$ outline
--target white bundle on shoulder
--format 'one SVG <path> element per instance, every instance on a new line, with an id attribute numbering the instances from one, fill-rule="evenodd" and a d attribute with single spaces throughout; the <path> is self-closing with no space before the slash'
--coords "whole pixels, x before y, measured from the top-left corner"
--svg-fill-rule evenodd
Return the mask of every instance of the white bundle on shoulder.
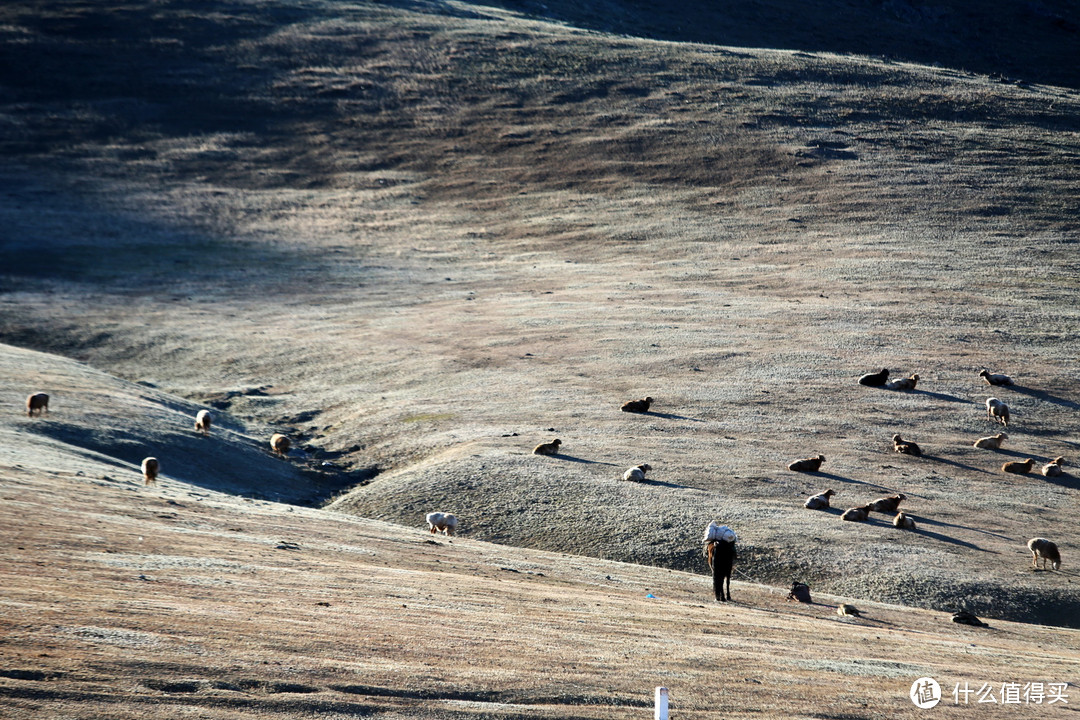
<path id="1" fill-rule="evenodd" d="M 707 527 L 702 542 L 705 543 L 717 541 L 722 541 L 731 543 L 736 542 L 737 538 L 736 533 L 729 527 L 725 525 L 717 525 L 716 521 L 711 521 Z"/>

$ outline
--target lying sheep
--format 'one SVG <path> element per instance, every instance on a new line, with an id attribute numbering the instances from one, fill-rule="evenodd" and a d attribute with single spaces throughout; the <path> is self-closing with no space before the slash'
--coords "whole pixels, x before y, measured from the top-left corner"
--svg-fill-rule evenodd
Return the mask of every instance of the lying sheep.
<path id="1" fill-rule="evenodd" d="M 804 507 L 810 509 L 826 509 L 830 507 L 830 497 L 835 494 L 835 490 L 829 489 L 820 494 L 808 498 L 804 503 Z"/>
<path id="2" fill-rule="evenodd" d="M 643 464 L 638 466 L 630 468 L 623 474 L 623 480 L 640 482 L 645 480 L 645 473 L 653 468 L 648 464 Z"/>
<path id="3" fill-rule="evenodd" d="M 906 499 L 906 495 L 901 494 L 888 497 L 880 498 L 870 503 L 870 507 L 874 511 L 885 513 L 897 513 L 900 502 Z"/>
<path id="4" fill-rule="evenodd" d="M 841 520 L 857 522 L 863 522 L 869 520 L 869 514 L 872 509 L 870 505 L 865 505 L 867 506 L 846 509 L 841 516 Z"/>
<path id="5" fill-rule="evenodd" d="M 1030 473 L 1033 467 L 1034 460 L 1029 458 L 1022 462 L 1016 461 L 1012 461 L 1004 463 L 1001 468 L 1003 472 L 1017 474 L 1026 474 Z"/>
<path id="6" fill-rule="evenodd" d="M 914 390 L 920 378 L 918 374 L 914 374 L 907 378 L 903 378 L 888 382 L 884 385 L 886 389 L 895 390 Z"/>
<path id="7" fill-rule="evenodd" d="M 788 466 L 789 470 L 800 472 L 817 472 L 826 458 L 820 454 L 814 457 L 802 459 L 791 462 Z"/>
<path id="8" fill-rule="evenodd" d="M 450 513 L 436 512 L 426 514 L 426 520 L 429 526 L 429 530 L 431 534 L 435 534 L 440 531 L 447 536 L 451 536 L 455 534 L 456 528 L 458 521 L 455 515 Z"/>
<path id="9" fill-rule="evenodd" d="M 654 399 L 650 397 L 643 398 L 645 399 L 628 401 L 621 406 L 621 410 L 624 412 L 641 413 L 647 413 Z"/>
<path id="10" fill-rule="evenodd" d="M 285 456 L 288 452 L 291 446 L 291 442 L 289 438 L 282 434 L 278 433 L 274 433 L 270 440 L 270 446 L 275 453 L 280 456 Z"/>
<path id="11" fill-rule="evenodd" d="M 901 529 L 908 529 L 913 530 L 917 528 L 913 518 L 902 512 L 898 512 L 893 520 L 894 527 Z"/>
<path id="12" fill-rule="evenodd" d="M 48 411 L 49 394 L 38 392 L 28 396 L 26 400 L 26 406 L 28 417 L 32 417 L 36 411 L 39 416 Z"/>
<path id="13" fill-rule="evenodd" d="M 196 431 L 201 433 L 205 436 L 209 434 L 212 422 L 211 416 L 208 410 L 203 409 L 198 412 L 195 418 L 194 427 Z"/>
<path id="14" fill-rule="evenodd" d="M 993 436 L 979 438 L 973 445 L 975 448 L 996 450 L 1000 448 L 1003 441 L 1008 438 L 1008 435 L 1004 433 L 998 433 L 997 435 Z"/>
<path id="15" fill-rule="evenodd" d="M 1050 560 L 1053 570 L 1059 570 L 1061 565 L 1060 553 L 1057 544 L 1045 538 L 1033 538 L 1028 541 L 1027 546 L 1033 555 L 1033 567 L 1038 568 L 1037 561 L 1041 558 L 1043 562 L 1041 567 L 1045 570 L 1046 562 Z"/>
<path id="16" fill-rule="evenodd" d="M 877 387 L 884 386 L 888 380 L 889 372 L 888 368 L 883 368 L 880 372 L 872 373 L 864 375 L 858 379 L 859 384 L 866 386 Z"/>
<path id="17" fill-rule="evenodd" d="M 920 447 L 914 442 L 903 440 L 899 434 L 895 434 L 892 438 L 894 451 L 903 454 L 908 454 L 916 456 L 921 456 L 922 452 Z"/>
<path id="18" fill-rule="evenodd" d="M 953 614 L 951 619 L 953 623 L 969 625 L 979 627 L 988 627 L 990 626 L 972 613 L 968 611 L 958 611 Z"/>
<path id="19" fill-rule="evenodd" d="M 1057 477 L 1063 474 L 1062 466 L 1065 462 L 1065 458 L 1059 456 L 1052 461 L 1041 468 L 1041 474 L 1047 477 Z"/>
<path id="20" fill-rule="evenodd" d="M 555 439 L 550 442 L 537 445 L 533 450 L 533 454 L 542 455 L 558 455 L 561 443 L 561 439 Z"/>
<path id="21" fill-rule="evenodd" d="M 837 614 L 842 617 L 852 616 L 853 617 L 860 617 L 861 615 L 859 610 L 853 605 L 844 603 L 838 606 L 837 610 Z"/>
<path id="22" fill-rule="evenodd" d="M 1008 405 L 996 398 L 992 397 L 987 399 L 986 403 L 987 413 L 987 420 L 999 422 L 1004 426 L 1008 426 L 1010 415 Z"/>
<path id="23" fill-rule="evenodd" d="M 1012 378 L 1004 374 L 993 374 L 984 368 L 978 375 L 983 378 L 988 385 L 997 386 L 1010 386 L 1014 385 Z"/>
<path id="24" fill-rule="evenodd" d="M 142 473 L 144 477 L 144 485 L 155 484 L 160 470 L 160 463 L 155 457 L 146 457 L 141 464 Z"/>

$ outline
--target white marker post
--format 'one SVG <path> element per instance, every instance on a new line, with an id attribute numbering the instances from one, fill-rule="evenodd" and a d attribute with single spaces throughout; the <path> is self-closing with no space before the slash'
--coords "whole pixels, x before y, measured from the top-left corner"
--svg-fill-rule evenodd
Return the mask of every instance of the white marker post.
<path id="1" fill-rule="evenodd" d="M 668 689 L 665 687 L 657 687 L 655 690 L 655 701 L 654 720 L 668 720 Z"/>

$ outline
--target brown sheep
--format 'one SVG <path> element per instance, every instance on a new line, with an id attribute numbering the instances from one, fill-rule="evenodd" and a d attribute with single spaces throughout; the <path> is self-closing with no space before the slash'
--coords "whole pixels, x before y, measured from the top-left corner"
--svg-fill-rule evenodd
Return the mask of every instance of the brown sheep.
<path id="1" fill-rule="evenodd" d="M 878 499 L 869 504 L 873 511 L 885 513 L 897 513 L 900 502 L 906 499 L 906 495 L 898 494 L 893 496 Z"/>
<path id="2" fill-rule="evenodd" d="M 1037 561 L 1041 558 L 1043 562 L 1042 566 L 1045 571 L 1046 561 L 1050 560 L 1053 570 L 1059 570 L 1061 565 L 1061 561 L 1059 549 L 1055 543 L 1045 538 L 1033 538 L 1027 543 L 1028 549 L 1033 553 L 1033 567 L 1038 567 Z"/>
<path id="3" fill-rule="evenodd" d="M 814 457 L 802 459 L 791 462 L 788 466 L 789 470 L 800 472 L 817 472 L 826 458 L 820 454 Z"/>
<path id="4" fill-rule="evenodd" d="M 195 419 L 194 427 L 196 431 L 201 433 L 205 436 L 209 434 L 212 422 L 211 416 L 208 410 L 203 409 L 198 412 Z"/>
<path id="5" fill-rule="evenodd" d="M 156 484 L 156 480 L 160 470 L 160 463 L 155 457 L 147 457 L 141 462 L 141 467 L 144 478 L 144 485 Z"/>
<path id="6" fill-rule="evenodd" d="M 274 453 L 282 457 L 287 454 L 291 446 L 291 440 L 286 436 L 279 433 L 274 433 L 270 440 L 270 445 Z"/>
<path id="7" fill-rule="evenodd" d="M 1010 386 L 1014 384 L 1013 380 L 1008 375 L 1000 374 L 993 374 L 984 368 L 978 375 L 983 378 L 988 385 L 997 386 Z"/>
<path id="8" fill-rule="evenodd" d="M 542 443 L 536 446 L 533 450 L 533 454 L 542 455 L 557 455 L 560 451 L 561 439 L 555 439 L 548 443 Z"/>
<path id="9" fill-rule="evenodd" d="M 1000 449 L 1002 442 L 1009 437 L 1006 433 L 999 433 L 994 436 L 984 437 L 980 438 L 973 443 L 973 447 L 983 449 L 990 449 L 995 450 Z"/>
<path id="10" fill-rule="evenodd" d="M 863 522 L 869 520 L 869 514 L 872 508 L 869 504 L 865 506 L 856 508 L 850 508 L 844 511 L 840 520 L 858 522 Z"/>
<path id="11" fill-rule="evenodd" d="M 917 528 L 914 521 L 910 516 L 902 512 L 898 512 L 896 516 L 894 517 L 893 522 L 894 527 L 901 529 L 909 529 L 913 530 Z"/>
<path id="12" fill-rule="evenodd" d="M 38 415 L 48 412 L 49 395 L 42 392 L 29 395 L 26 400 L 26 406 L 28 417 L 32 417 L 36 411 Z"/>
<path id="13" fill-rule="evenodd" d="M 1030 473 L 1033 467 L 1034 460 L 1030 458 L 1022 462 L 1012 461 L 1004 463 L 1001 468 L 1003 472 L 1017 474 L 1026 474 Z"/>
<path id="14" fill-rule="evenodd" d="M 624 412 L 639 413 L 647 413 L 654 399 L 650 397 L 643 398 L 645 399 L 628 401 L 621 406 L 621 410 Z"/>
<path id="15" fill-rule="evenodd" d="M 987 399 L 986 403 L 987 413 L 987 420 L 999 422 L 1007 428 L 1010 418 L 1010 412 L 1008 406 L 1003 402 L 996 398 L 991 397 Z"/>
<path id="16" fill-rule="evenodd" d="M 886 389 L 895 390 L 914 390 L 920 378 L 918 374 L 914 374 L 907 378 L 903 378 L 893 381 L 888 382 L 884 385 Z"/>
<path id="17" fill-rule="evenodd" d="M 894 451 L 903 454 L 908 454 L 916 456 L 921 456 L 922 452 L 920 447 L 914 442 L 903 440 L 899 434 L 895 434 L 892 438 Z"/>
<path id="18" fill-rule="evenodd" d="M 804 507 L 810 509 L 826 509 L 830 507 L 830 499 L 832 495 L 836 494 L 834 490 L 828 489 L 820 494 L 808 498 L 804 503 Z"/>
<path id="19" fill-rule="evenodd" d="M 1065 462 L 1065 458 L 1059 456 L 1052 461 L 1041 468 L 1042 475 L 1049 477 L 1057 477 L 1063 474 L 1062 466 Z"/>

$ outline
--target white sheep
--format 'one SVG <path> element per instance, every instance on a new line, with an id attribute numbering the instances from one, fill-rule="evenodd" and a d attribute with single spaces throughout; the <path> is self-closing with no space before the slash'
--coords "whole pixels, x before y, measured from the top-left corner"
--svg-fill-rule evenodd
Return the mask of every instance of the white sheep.
<path id="1" fill-rule="evenodd" d="M 1008 406 L 1000 400 L 991 396 L 986 402 L 987 416 L 988 421 L 996 421 L 1007 427 L 1010 417 L 1010 412 Z"/>
<path id="2" fill-rule="evenodd" d="M 820 494 L 809 497 L 804 503 L 804 507 L 810 509 L 826 509 L 830 507 L 830 497 L 835 494 L 835 490 L 829 489 Z"/>
<path id="3" fill-rule="evenodd" d="M 973 447 L 983 449 L 990 449 L 995 450 L 1000 449 L 1003 441 L 1009 437 L 1006 433 L 999 433 L 994 436 L 984 437 L 980 438 L 973 443 Z"/>
<path id="4" fill-rule="evenodd" d="M 204 436 L 209 434 L 212 422 L 211 415 L 208 410 L 204 409 L 198 412 L 195 418 L 194 428 L 198 432 L 202 433 Z"/>
<path id="5" fill-rule="evenodd" d="M 154 457 L 146 457 L 141 464 L 141 468 L 144 478 L 144 485 L 155 484 L 160 470 L 160 462 Z"/>
<path id="6" fill-rule="evenodd" d="M 426 514 L 426 520 L 429 526 L 430 533 L 434 534 L 440 531 L 445 535 L 450 536 L 454 535 L 458 522 L 456 516 L 450 513 L 436 512 Z"/>
<path id="7" fill-rule="evenodd" d="M 643 464 L 638 466 L 630 468 L 623 473 L 623 480 L 640 482 L 645 480 L 645 473 L 653 468 L 648 464 Z"/>
<path id="8" fill-rule="evenodd" d="M 994 386 L 1010 386 L 1014 384 L 1012 378 L 1004 374 L 993 374 L 984 368 L 978 375 L 983 378 L 987 384 Z"/>
<path id="9" fill-rule="evenodd" d="M 291 446 L 291 440 L 286 436 L 279 433 L 274 433 L 270 440 L 270 446 L 275 453 L 280 456 L 285 456 L 288 452 Z"/>
<path id="10" fill-rule="evenodd" d="M 36 411 L 38 415 L 48 412 L 49 395 L 42 392 L 38 392 L 28 396 L 26 400 L 26 406 L 28 417 L 32 417 Z"/>
<path id="11" fill-rule="evenodd" d="M 1065 462 L 1065 458 L 1060 456 L 1041 468 L 1041 474 L 1047 477 L 1057 477 L 1063 474 L 1062 466 Z"/>
<path id="12" fill-rule="evenodd" d="M 865 506 L 856 508 L 850 508 L 844 511 L 840 520 L 858 522 L 866 522 L 869 518 L 869 514 L 872 508 L 869 504 Z"/>
<path id="13" fill-rule="evenodd" d="M 908 529 L 912 530 L 916 529 L 916 525 L 913 519 L 905 513 L 899 511 L 895 517 L 894 516 L 893 523 L 894 527 L 901 529 Z"/>
<path id="14" fill-rule="evenodd" d="M 892 381 L 886 382 L 885 387 L 886 389 L 895 390 L 914 390 L 920 378 L 918 374 L 914 374 L 907 378 L 902 378 Z"/>

